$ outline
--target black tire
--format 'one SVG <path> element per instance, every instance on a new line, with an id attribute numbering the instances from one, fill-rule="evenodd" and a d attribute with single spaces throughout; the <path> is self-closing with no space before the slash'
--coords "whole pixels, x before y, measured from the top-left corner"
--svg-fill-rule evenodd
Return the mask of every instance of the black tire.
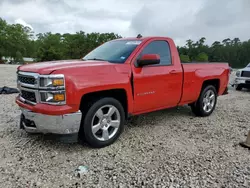
<path id="1" fill-rule="evenodd" d="M 242 90 L 242 86 L 240 85 L 236 85 L 236 89 L 237 91 L 241 91 Z"/>
<path id="2" fill-rule="evenodd" d="M 210 85 L 207 86 L 203 88 L 197 101 L 189 106 L 191 106 L 192 113 L 193 112 L 196 116 L 204 117 L 209 116 L 214 110 L 217 103 L 217 95 L 218 95 L 216 90 L 214 86 Z M 213 92 L 214 94 L 214 98 L 215 96 L 214 101 L 215 99 L 214 104 L 212 108 L 209 112 L 206 112 L 203 108 L 203 100 L 204 96 L 209 90 Z"/>
<path id="3" fill-rule="evenodd" d="M 192 103 L 190 106 L 193 113 L 198 116 L 198 115 L 199 111 L 198 113 L 197 109 L 195 105 L 197 103 Z"/>
<path id="4" fill-rule="evenodd" d="M 115 142 L 123 131 L 124 130 L 125 116 L 124 108 L 123 107 L 119 101 L 113 98 L 102 98 L 93 103 L 86 111 L 86 112 L 82 120 L 81 131 L 79 132 L 79 136 L 81 140 L 85 141 L 89 146 L 96 148 L 101 148 L 110 145 Z M 120 114 L 120 124 L 118 129 L 115 135 L 111 138 L 105 141 L 101 141 L 97 139 L 94 135 L 92 131 L 92 120 L 95 114 L 101 107 L 106 105 L 112 105 L 117 108 Z"/>

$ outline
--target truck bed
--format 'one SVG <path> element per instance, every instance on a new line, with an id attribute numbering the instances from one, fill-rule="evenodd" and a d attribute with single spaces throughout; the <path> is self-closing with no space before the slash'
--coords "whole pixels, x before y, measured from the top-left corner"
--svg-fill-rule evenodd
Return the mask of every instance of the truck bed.
<path id="1" fill-rule="evenodd" d="M 193 63 L 182 63 L 183 73 L 183 89 L 182 98 L 180 103 L 183 104 L 195 101 L 198 97 L 200 93 L 204 80 L 213 80 L 219 84 L 218 87 L 219 88 L 218 95 L 222 95 L 227 86 L 227 85 L 229 78 L 229 67 L 228 63 L 211 62 L 195 63 L 191 62 Z"/>

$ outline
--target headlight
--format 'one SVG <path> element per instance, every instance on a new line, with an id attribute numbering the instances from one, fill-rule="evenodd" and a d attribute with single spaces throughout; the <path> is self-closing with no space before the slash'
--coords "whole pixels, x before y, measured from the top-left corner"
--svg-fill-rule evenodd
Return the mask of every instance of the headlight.
<path id="1" fill-rule="evenodd" d="M 66 104 L 65 82 L 65 79 L 63 74 L 55 74 L 51 75 L 41 75 L 39 80 L 40 98 L 41 103 L 51 104 L 56 105 L 61 105 Z"/>
<path id="2" fill-rule="evenodd" d="M 40 87 L 47 87 L 45 88 L 52 87 L 64 87 L 65 83 L 64 82 L 64 75 L 47 75 L 49 76 L 44 76 L 40 77 Z"/>
<path id="3" fill-rule="evenodd" d="M 240 77 L 241 73 L 241 71 L 237 71 L 236 73 L 236 77 Z"/>
<path id="4" fill-rule="evenodd" d="M 42 103 L 55 104 L 65 104 L 66 100 L 65 91 L 41 91 L 40 93 L 41 101 Z"/>

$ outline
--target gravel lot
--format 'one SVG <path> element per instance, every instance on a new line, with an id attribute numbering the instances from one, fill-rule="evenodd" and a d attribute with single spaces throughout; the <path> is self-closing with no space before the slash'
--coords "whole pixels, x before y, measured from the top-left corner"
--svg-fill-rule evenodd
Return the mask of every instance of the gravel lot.
<path id="1" fill-rule="evenodd" d="M 245 141 L 246 135 L 250 129 L 250 91 L 244 91 L 238 92 L 231 89 L 229 95 L 219 97 L 217 108 L 211 116 L 206 118 L 194 117 L 188 107 L 181 107 L 152 113 L 134 118 L 132 122 L 128 124 L 124 132 L 118 141 L 111 146 L 101 149 L 93 149 L 76 144 L 65 144 L 50 140 L 45 140 L 43 136 L 35 135 L 28 135 L 25 131 L 17 129 L 20 112 L 14 101 L 16 94 L 8 95 L 0 95 L 0 183 L 1 187 L 106 187 L 226 187 L 250 187 L 250 151 L 238 145 L 240 141 Z M 5 65 L 0 65 L 0 87 L 5 85 L 15 87 L 16 71 L 17 66 Z M 88 165 L 89 170 L 82 178 L 74 177 L 74 170 L 80 165 Z"/>

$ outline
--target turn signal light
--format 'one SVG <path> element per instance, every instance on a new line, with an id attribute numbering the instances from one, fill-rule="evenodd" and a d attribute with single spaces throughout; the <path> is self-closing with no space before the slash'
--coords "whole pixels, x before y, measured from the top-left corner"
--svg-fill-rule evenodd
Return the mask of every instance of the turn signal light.
<path id="1" fill-rule="evenodd" d="M 64 80 L 62 79 L 53 79 L 53 83 L 52 81 L 53 86 L 63 86 L 64 84 Z"/>
<path id="2" fill-rule="evenodd" d="M 60 94 L 54 94 L 53 98 L 55 102 L 56 101 L 64 101 L 65 100 L 65 96 L 66 95 L 62 94 L 58 93 Z"/>

